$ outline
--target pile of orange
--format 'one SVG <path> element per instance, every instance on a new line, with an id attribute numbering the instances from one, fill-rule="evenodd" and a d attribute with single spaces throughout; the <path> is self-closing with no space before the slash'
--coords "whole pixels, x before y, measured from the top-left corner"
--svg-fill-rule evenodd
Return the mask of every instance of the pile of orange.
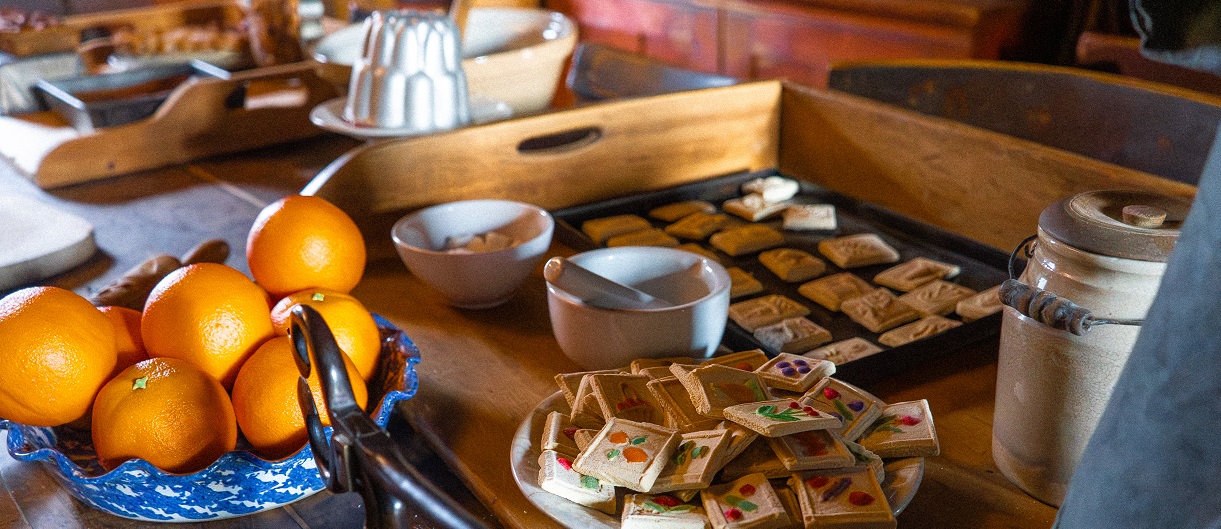
<path id="1" fill-rule="evenodd" d="M 289 312 L 295 304 L 313 305 L 330 325 L 345 359 L 360 406 L 367 402 L 366 380 L 373 375 L 381 349 L 378 329 L 367 309 L 349 293 L 362 277 L 366 258 L 363 238 L 352 219 L 335 206 L 317 197 L 290 196 L 264 208 L 251 228 L 245 253 L 253 279 L 226 265 L 205 263 L 186 266 L 167 275 L 151 292 L 142 312 L 118 307 L 95 307 L 77 293 L 55 287 L 29 287 L 0 299 L 0 402 L 0 418 L 37 426 L 90 426 L 99 461 L 108 470 L 131 458 L 141 458 L 170 473 L 198 472 L 235 447 L 239 431 L 257 454 L 272 460 L 290 455 L 305 445 L 305 427 L 297 401 L 297 375 L 288 328 Z M 322 418 L 326 417 L 316 373 L 309 381 Z"/>

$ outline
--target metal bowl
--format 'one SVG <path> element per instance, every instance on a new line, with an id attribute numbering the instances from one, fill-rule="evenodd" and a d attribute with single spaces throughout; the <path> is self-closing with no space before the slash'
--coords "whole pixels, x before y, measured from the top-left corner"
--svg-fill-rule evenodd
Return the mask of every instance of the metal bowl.
<path id="1" fill-rule="evenodd" d="M 88 431 L 63 427 L 47 428 L 0 421 L 0 428 L 8 428 L 8 451 L 16 460 L 44 462 L 51 472 L 76 498 L 89 505 L 116 516 L 145 521 L 176 522 L 210 520 L 241 516 L 275 508 L 309 496 L 325 488 L 308 445 L 289 457 L 274 461 L 265 460 L 242 448 L 227 453 L 207 468 L 193 474 L 169 474 L 140 459 L 129 460 L 107 473 L 98 463 Z M 380 316 L 374 315 L 382 335 L 382 354 L 377 372 L 369 384 L 371 402 L 381 400 L 371 415 L 379 426 L 385 427 L 396 403 L 414 395 L 419 385 L 414 366 L 420 359 L 418 349 L 405 333 Z"/>

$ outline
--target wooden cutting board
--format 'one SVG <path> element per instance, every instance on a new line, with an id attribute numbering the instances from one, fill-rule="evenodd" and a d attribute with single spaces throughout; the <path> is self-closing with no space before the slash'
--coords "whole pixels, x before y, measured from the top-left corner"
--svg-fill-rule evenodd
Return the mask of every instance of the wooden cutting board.
<path id="1" fill-rule="evenodd" d="M 0 291 L 42 280 L 70 269 L 89 259 L 97 251 L 92 224 L 82 218 L 29 197 L 18 196 L 0 196 Z"/>

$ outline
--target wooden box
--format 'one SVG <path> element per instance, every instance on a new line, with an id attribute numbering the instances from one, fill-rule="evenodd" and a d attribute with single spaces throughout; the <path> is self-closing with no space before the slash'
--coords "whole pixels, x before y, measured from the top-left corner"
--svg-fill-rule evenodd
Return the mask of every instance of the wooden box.
<path id="1" fill-rule="evenodd" d="M 1186 197 L 1194 194 L 1194 186 L 938 117 L 929 116 L 840 92 L 816 90 L 775 81 L 763 81 L 726 87 L 618 101 L 457 130 L 437 135 L 371 144 L 351 151 L 326 168 L 302 192 L 330 199 L 359 220 L 374 258 L 394 256 L 388 228 L 404 212 L 437 203 L 468 198 L 508 198 L 532 203 L 554 210 L 673 186 L 731 173 L 777 168 L 783 174 L 808 181 L 864 201 L 875 203 L 1007 252 L 1035 231 L 1039 214 L 1050 203 L 1077 192 L 1102 188 L 1143 188 Z"/>

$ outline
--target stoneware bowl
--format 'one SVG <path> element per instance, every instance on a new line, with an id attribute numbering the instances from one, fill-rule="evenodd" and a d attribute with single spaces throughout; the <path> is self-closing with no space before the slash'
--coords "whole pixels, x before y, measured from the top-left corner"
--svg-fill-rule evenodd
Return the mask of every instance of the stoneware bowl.
<path id="1" fill-rule="evenodd" d="M 723 266 L 703 256 L 676 249 L 652 247 L 617 247 L 593 250 L 572 256 L 568 260 L 595 273 L 672 302 L 672 307 L 656 309 L 608 309 L 591 306 L 548 282 L 547 288 L 548 306 L 553 332 L 563 352 L 584 369 L 595 370 L 627 366 L 632 359 L 677 356 L 707 357 L 715 352 L 723 336 L 728 315 L 730 279 Z"/>
<path id="2" fill-rule="evenodd" d="M 490 308 L 508 301 L 543 258 L 550 245 L 554 229 L 554 220 L 546 210 L 533 205 L 513 201 L 488 199 L 450 202 L 418 210 L 398 220 L 392 228 L 392 239 L 401 258 L 411 272 L 440 293 L 454 306 L 469 309 Z M 448 241 L 493 233 L 512 239 L 512 246 L 498 250 L 473 252 L 446 250 Z"/>
<path id="3" fill-rule="evenodd" d="M 98 463 L 88 431 L 79 429 L 35 427 L 0 420 L 0 428 L 8 428 L 7 449 L 16 460 L 44 462 L 49 471 L 74 497 L 95 508 L 117 516 L 143 521 L 186 522 L 231 518 L 275 508 L 309 496 L 324 488 L 309 444 L 285 459 L 268 461 L 239 446 L 205 469 L 191 474 L 169 474 L 140 459 L 128 460 L 107 473 Z M 419 360 L 419 351 L 407 336 L 385 319 L 374 315 L 382 335 L 382 353 L 377 372 L 369 384 L 371 413 L 377 425 L 385 427 L 396 402 L 411 397 L 417 391 L 418 381 L 414 366 Z"/>
<path id="4" fill-rule="evenodd" d="M 561 13 L 540 9 L 509 7 L 475 7 L 470 10 L 462 43 L 462 65 L 471 97 L 506 103 L 515 115 L 538 112 L 548 108 L 557 88 L 565 64 L 575 47 L 578 35 L 575 24 Z M 362 24 L 353 24 L 322 38 L 312 52 L 316 60 L 346 70 L 361 56 L 364 36 Z M 328 74 L 343 86 L 347 86 L 348 74 L 345 70 Z"/>

